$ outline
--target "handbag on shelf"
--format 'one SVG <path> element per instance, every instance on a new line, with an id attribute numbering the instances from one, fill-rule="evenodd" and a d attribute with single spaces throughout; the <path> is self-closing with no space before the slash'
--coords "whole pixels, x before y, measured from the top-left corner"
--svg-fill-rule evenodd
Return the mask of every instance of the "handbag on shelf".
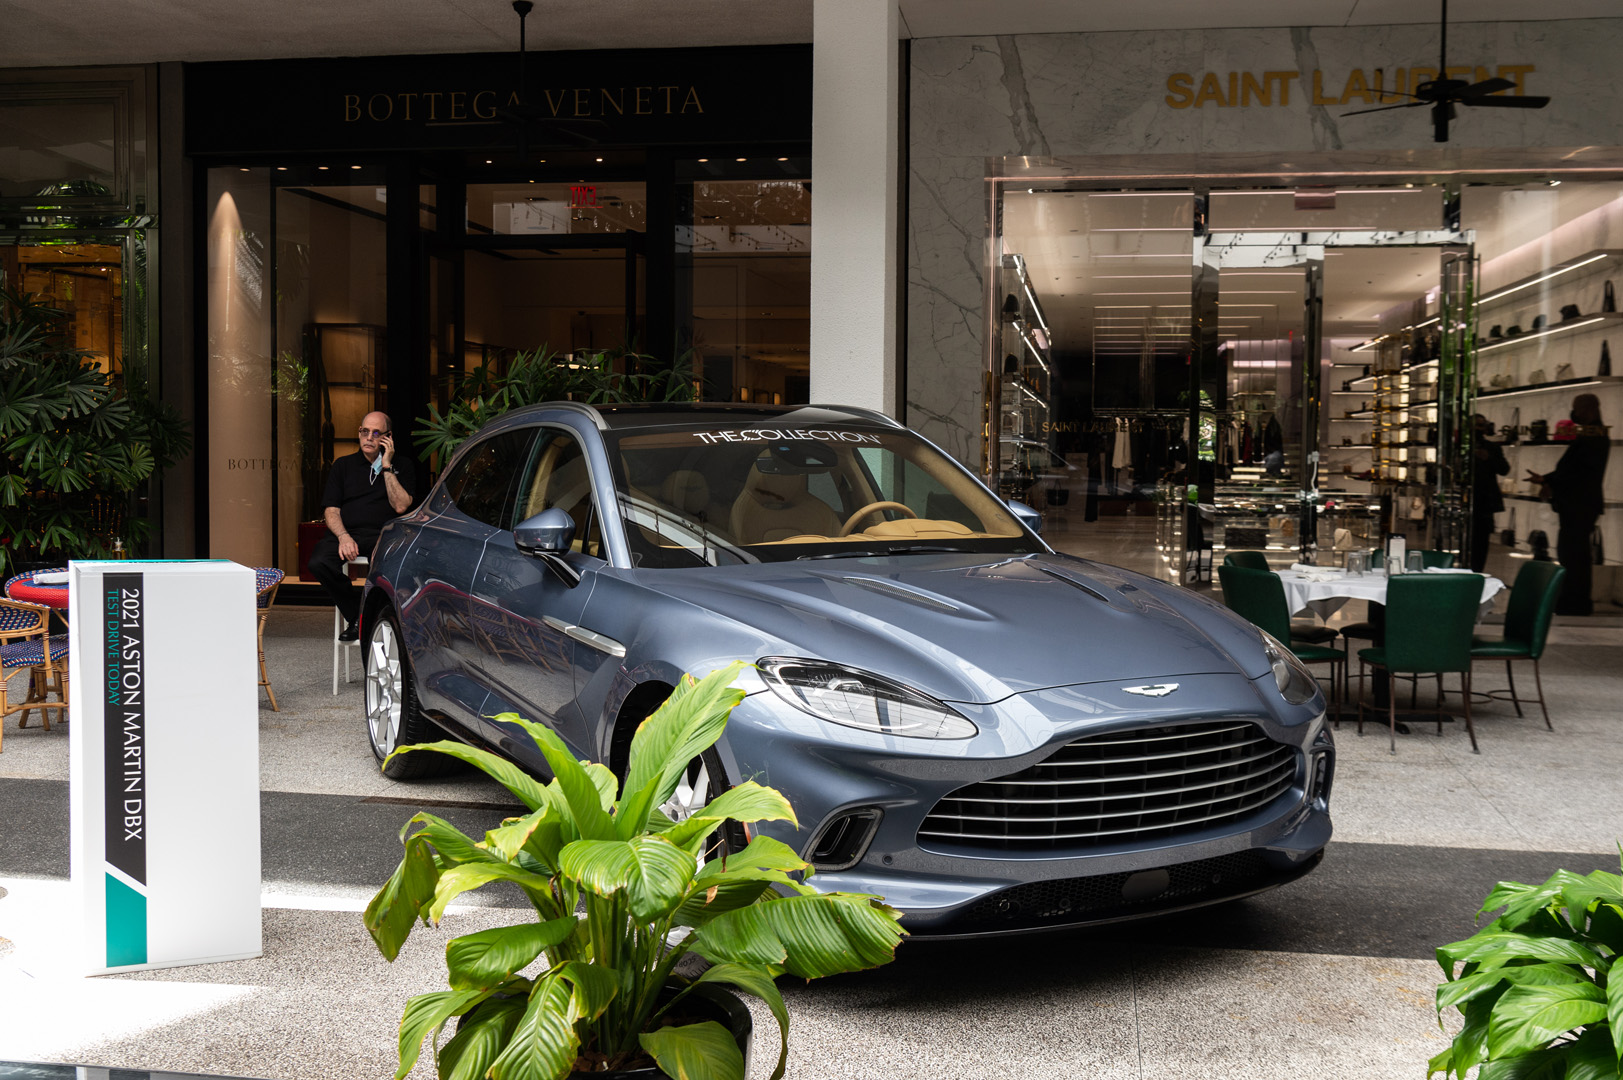
<path id="1" fill-rule="evenodd" d="M 1530 374 L 1528 380 L 1528 385 L 1535 386 L 1548 382 L 1544 369 L 1539 368 L 1533 370 Z"/>
<path id="2" fill-rule="evenodd" d="M 1562 419 L 1557 422 L 1552 438 L 1556 442 L 1570 442 L 1575 440 L 1577 436 L 1577 426 L 1575 422 L 1569 419 Z"/>
<path id="3" fill-rule="evenodd" d="M 1582 317 L 1578 305 L 1574 304 L 1567 304 L 1561 308 L 1561 321 L 1564 322 Z"/>
<path id="4" fill-rule="evenodd" d="M 1604 377 L 1608 377 L 1612 374 L 1611 367 L 1611 359 L 1609 351 L 1609 342 L 1603 339 L 1598 367 L 1597 376 Z"/>
<path id="5" fill-rule="evenodd" d="M 1555 377 L 1557 382 L 1573 379 L 1575 375 L 1574 369 L 1572 363 L 1563 363 L 1558 365 Z"/>
<path id="6" fill-rule="evenodd" d="M 1529 444 L 1543 444 L 1549 442 L 1549 423 L 1547 419 L 1538 419 L 1530 422 L 1528 426 Z"/>
<path id="7" fill-rule="evenodd" d="M 1510 423 L 1502 428 L 1503 440 L 1504 445 L 1516 445 L 1520 436 L 1519 407 L 1513 409 Z"/>
<path id="8" fill-rule="evenodd" d="M 1531 325 L 1531 332 L 1537 332 L 1545 328 L 1546 322 L 1546 317 L 1541 313 L 1535 317 Z"/>
<path id="9" fill-rule="evenodd" d="M 1425 519 L 1426 515 L 1426 507 L 1424 499 L 1419 496 L 1411 497 L 1408 509 L 1408 519 L 1415 521 L 1421 521 Z"/>
<path id="10" fill-rule="evenodd" d="M 1516 542 L 1516 511 L 1513 506 L 1508 513 L 1506 527 L 1501 530 L 1500 535 L 1501 542 L 1507 546 L 1514 546 Z"/>

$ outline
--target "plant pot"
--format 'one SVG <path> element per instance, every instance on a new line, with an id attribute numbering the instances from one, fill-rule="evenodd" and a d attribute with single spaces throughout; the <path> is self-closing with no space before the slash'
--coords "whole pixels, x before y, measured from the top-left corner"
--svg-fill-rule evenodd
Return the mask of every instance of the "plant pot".
<path id="1" fill-rule="evenodd" d="M 689 1020 L 715 1020 L 731 1032 L 741 1051 L 744 1061 L 744 1075 L 749 1074 L 752 1021 L 750 1012 L 738 996 L 718 985 L 706 983 L 697 987 L 685 998 L 682 1009 Z M 597 1072 L 571 1072 L 571 1080 L 673 1080 L 655 1065 L 642 1068 Z M 676 992 L 676 987 L 668 987 L 661 995 L 662 1001 Z"/>

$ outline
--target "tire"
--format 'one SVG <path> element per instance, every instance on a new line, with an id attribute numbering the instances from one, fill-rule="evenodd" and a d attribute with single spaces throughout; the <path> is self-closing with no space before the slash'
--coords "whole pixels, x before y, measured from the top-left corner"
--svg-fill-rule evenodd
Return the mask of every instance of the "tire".
<path id="1" fill-rule="evenodd" d="M 439 731 L 419 711 L 414 689 L 409 658 L 406 654 L 396 612 L 386 608 L 369 622 L 363 649 L 366 719 L 369 742 L 385 776 L 398 781 L 432 775 L 443 772 L 448 759 L 433 753 L 411 753 L 386 761 L 390 753 L 401 747 L 436 740 Z"/>
<path id="2" fill-rule="evenodd" d="M 671 798 L 658 808 L 675 822 L 682 820 L 732 786 L 727 778 L 719 756 L 712 747 L 691 762 Z M 699 857 L 700 866 L 715 858 L 742 850 L 747 841 L 743 826 L 736 822 L 727 822 L 707 838 L 704 854 Z"/>

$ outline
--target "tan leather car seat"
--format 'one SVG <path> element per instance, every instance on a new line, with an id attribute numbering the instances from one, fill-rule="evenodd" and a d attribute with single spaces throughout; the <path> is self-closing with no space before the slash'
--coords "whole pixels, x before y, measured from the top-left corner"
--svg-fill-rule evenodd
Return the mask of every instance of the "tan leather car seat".
<path id="1" fill-rule="evenodd" d="M 731 517 L 732 533 L 739 543 L 750 544 L 778 541 L 801 535 L 836 536 L 842 523 L 835 511 L 808 491 L 808 474 L 762 474 L 752 466 L 743 491 L 733 505 Z"/>

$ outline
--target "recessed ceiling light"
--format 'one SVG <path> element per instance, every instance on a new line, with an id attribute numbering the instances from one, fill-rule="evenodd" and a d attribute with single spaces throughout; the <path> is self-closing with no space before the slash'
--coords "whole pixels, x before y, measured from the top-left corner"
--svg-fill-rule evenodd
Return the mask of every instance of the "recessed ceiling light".
<path id="1" fill-rule="evenodd" d="M 327 166 L 318 166 L 318 171 L 328 171 L 329 167 Z"/>
<path id="2" fill-rule="evenodd" d="M 484 164 L 493 164 L 492 159 L 486 159 Z"/>
<path id="3" fill-rule="evenodd" d="M 697 159 L 699 163 L 708 163 L 709 159 L 704 157 L 700 157 L 702 158 Z"/>
<path id="4" fill-rule="evenodd" d="M 350 168 L 353 170 L 358 170 L 363 167 L 359 165 L 352 165 Z"/>
<path id="5" fill-rule="evenodd" d="M 287 167 L 277 167 L 277 171 L 287 171 Z"/>
<path id="6" fill-rule="evenodd" d="M 777 160 L 780 162 L 787 162 L 789 159 L 786 157 L 779 157 Z"/>
<path id="7" fill-rule="evenodd" d="M 245 173 L 250 172 L 249 168 L 243 167 L 245 168 L 241 168 L 238 170 Z"/>
<path id="8" fill-rule="evenodd" d="M 604 158 L 600 156 L 595 158 L 595 161 L 599 163 L 603 162 Z"/>

